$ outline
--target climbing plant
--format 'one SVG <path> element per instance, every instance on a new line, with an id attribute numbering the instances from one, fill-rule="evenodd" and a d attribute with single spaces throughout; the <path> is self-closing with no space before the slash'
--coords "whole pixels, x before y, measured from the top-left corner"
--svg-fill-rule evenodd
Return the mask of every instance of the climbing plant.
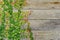
<path id="1" fill-rule="evenodd" d="M 33 35 L 31 31 L 30 24 L 28 20 L 28 17 L 30 13 L 30 11 L 25 11 L 21 10 L 24 8 L 22 7 L 26 5 L 25 2 L 26 4 L 26 0 L 0 0 L 0 40 L 6 40 L 4 39 L 11 40 L 22 40 L 24 38 L 30 38 L 28 39 L 33 40 Z M 27 24 L 25 28 L 22 27 L 26 24 Z M 15 10 L 16 10 L 16 11 L 15 12 Z"/>

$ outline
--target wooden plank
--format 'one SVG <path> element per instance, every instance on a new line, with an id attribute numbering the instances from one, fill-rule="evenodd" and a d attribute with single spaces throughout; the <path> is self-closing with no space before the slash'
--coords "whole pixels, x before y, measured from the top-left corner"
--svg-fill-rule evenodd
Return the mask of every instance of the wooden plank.
<path id="1" fill-rule="evenodd" d="M 60 10 L 31 10 L 31 16 L 30 14 L 29 19 L 60 19 Z"/>
<path id="2" fill-rule="evenodd" d="M 26 0 L 27 2 L 27 6 L 24 7 L 24 9 L 60 9 L 60 0 Z"/>
<path id="3" fill-rule="evenodd" d="M 31 30 L 38 31 L 60 31 L 60 20 L 29 20 L 30 24 L 30 27 L 33 29 Z"/>
<path id="4" fill-rule="evenodd" d="M 60 40 L 60 32 L 54 31 L 32 31 L 33 33 L 34 40 Z"/>

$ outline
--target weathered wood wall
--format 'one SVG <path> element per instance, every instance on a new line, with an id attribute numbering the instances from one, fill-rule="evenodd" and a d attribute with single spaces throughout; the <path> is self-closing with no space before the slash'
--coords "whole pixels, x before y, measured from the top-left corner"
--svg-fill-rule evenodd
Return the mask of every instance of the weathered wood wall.
<path id="1" fill-rule="evenodd" d="M 32 31 L 34 36 L 34 40 L 60 40 L 60 0 L 27 0 L 27 6 L 24 7 L 23 10 L 30 10 L 31 11 L 31 15 L 28 17 L 30 24 L 31 22 L 30 26 L 32 29 Z"/>

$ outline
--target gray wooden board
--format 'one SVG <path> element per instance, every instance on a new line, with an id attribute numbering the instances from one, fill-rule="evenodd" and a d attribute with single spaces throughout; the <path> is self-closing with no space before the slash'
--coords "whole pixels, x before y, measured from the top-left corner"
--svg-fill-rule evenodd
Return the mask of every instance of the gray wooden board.
<path id="1" fill-rule="evenodd" d="M 60 19 L 60 10 L 31 10 L 31 14 L 28 19 Z"/>
<path id="2" fill-rule="evenodd" d="M 60 32 L 54 31 L 32 31 L 33 33 L 34 40 L 60 40 Z"/>
<path id="3" fill-rule="evenodd" d="M 60 31 L 60 20 L 29 20 L 30 24 L 30 27 L 33 29 L 31 30 L 43 31 Z"/>
<path id="4" fill-rule="evenodd" d="M 52 2 L 60 2 L 60 0 L 27 0 L 27 6 L 24 7 L 24 9 L 60 9 L 60 3 L 54 4 L 49 3 Z"/>

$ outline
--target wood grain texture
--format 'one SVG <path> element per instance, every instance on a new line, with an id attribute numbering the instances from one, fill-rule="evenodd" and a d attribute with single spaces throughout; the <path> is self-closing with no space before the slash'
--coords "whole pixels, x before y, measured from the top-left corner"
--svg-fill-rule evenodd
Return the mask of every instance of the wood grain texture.
<path id="1" fill-rule="evenodd" d="M 30 22 L 30 26 L 32 30 L 33 34 L 34 40 L 60 40 L 60 30 L 59 32 L 60 28 L 60 0 L 26 0 L 27 4 L 27 6 L 24 6 L 23 10 L 31 10 L 31 14 L 28 18 L 29 22 Z"/>
<path id="2" fill-rule="evenodd" d="M 38 20 L 43 19 L 60 19 L 60 10 L 31 10 L 31 16 L 30 14 L 29 19 L 35 20 L 38 19 Z"/>
<path id="3" fill-rule="evenodd" d="M 60 32 L 54 31 L 55 32 L 51 31 L 33 31 L 34 35 L 34 40 L 60 40 Z"/>
<path id="4" fill-rule="evenodd" d="M 30 28 L 31 26 L 32 30 L 39 31 L 59 31 L 60 29 L 60 20 L 30 20 Z"/>
<path id="5" fill-rule="evenodd" d="M 41 9 L 60 9 L 60 0 L 26 0 L 27 2 L 27 6 L 23 8 L 26 9 L 33 9 L 31 10 L 38 9 L 36 10 Z"/>

